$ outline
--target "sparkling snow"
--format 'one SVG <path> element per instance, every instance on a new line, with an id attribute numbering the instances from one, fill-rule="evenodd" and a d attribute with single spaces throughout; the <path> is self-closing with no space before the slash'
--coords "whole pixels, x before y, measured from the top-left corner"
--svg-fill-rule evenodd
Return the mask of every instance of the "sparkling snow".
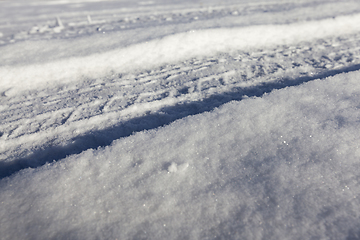
<path id="1" fill-rule="evenodd" d="M 355 1 L 250 1 L 133 1 L 67 0 L 47 1 L 1 1 L 0 30 L 0 239 L 360 239 L 360 174 L 358 170 L 360 161 L 360 4 Z"/>

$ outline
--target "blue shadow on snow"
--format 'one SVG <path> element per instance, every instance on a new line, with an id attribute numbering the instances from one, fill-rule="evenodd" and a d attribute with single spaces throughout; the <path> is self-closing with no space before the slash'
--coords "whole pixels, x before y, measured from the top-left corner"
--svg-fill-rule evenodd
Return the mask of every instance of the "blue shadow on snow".
<path id="1" fill-rule="evenodd" d="M 72 139 L 72 143 L 65 146 L 49 146 L 43 149 L 38 150 L 26 157 L 13 160 L 9 162 L 0 162 L 0 179 L 8 177 L 26 168 L 36 168 L 51 162 L 60 160 L 72 154 L 78 154 L 88 149 L 94 149 L 110 145 L 114 140 L 129 136 L 139 131 L 154 129 L 171 123 L 187 116 L 199 114 L 205 112 L 210 111 L 224 104 L 234 100 L 238 101 L 242 100 L 244 96 L 253 97 L 259 97 L 274 90 L 292 86 L 297 86 L 310 81 L 353 71 L 360 70 L 360 64 L 340 69 L 328 71 L 317 75 L 311 76 L 301 77 L 297 79 L 286 79 L 273 83 L 265 83 L 259 86 L 244 88 L 237 88 L 232 91 L 217 95 L 214 95 L 200 101 L 191 102 L 163 108 L 159 113 L 155 113 L 132 119 L 115 126 L 102 130 L 89 132 L 81 136 L 76 137 Z"/>

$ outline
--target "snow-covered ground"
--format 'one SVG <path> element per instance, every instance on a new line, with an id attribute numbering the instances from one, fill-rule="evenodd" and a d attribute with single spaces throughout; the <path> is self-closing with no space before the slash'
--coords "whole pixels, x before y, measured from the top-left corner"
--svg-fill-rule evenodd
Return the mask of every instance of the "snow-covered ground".
<path id="1" fill-rule="evenodd" d="M 0 1 L 0 239 L 350 239 L 360 239 L 360 2 L 356 0 L 333 1 L 329 0 L 264 1 L 238 0 L 179 1 L 154 0 L 150 1 L 132 0 L 46 0 L 6 1 Z"/>

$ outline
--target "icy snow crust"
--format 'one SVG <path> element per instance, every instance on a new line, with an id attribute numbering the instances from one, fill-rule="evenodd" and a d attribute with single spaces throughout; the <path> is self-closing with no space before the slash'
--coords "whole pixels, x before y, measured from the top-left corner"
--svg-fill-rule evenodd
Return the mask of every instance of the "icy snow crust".
<path id="1" fill-rule="evenodd" d="M 360 194 L 359 179 L 360 75 L 360 4 L 355 1 L 221 1 L 210 1 L 206 3 L 166 1 L 134 1 L 58 0 L 52 1 L 0 2 L 5 11 L 0 13 L 0 223 L 1 239 L 356 239 L 360 238 L 359 203 Z M 55 13 L 58 19 L 46 20 Z"/>

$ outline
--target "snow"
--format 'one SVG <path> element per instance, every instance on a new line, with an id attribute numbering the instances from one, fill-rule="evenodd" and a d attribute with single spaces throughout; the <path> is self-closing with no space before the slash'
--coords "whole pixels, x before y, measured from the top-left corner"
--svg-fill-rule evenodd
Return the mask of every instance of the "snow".
<path id="1" fill-rule="evenodd" d="M 13 92 L 17 92 L 22 90 L 37 89 L 41 87 L 46 87 L 50 84 L 73 82 L 79 79 L 92 77 L 96 78 L 113 71 L 122 73 L 134 70 L 151 69 L 166 64 L 170 64 L 185 60 L 189 58 L 215 55 L 223 52 L 227 52 L 257 47 L 261 48 L 277 44 L 283 44 L 288 45 L 295 42 L 308 41 L 320 38 L 324 38 L 336 34 L 334 33 L 343 35 L 357 32 L 360 21 L 360 15 L 348 16 L 314 22 L 309 22 L 286 25 L 255 26 L 251 27 L 236 29 L 217 29 L 194 31 L 172 35 L 164 38 L 130 46 L 123 49 L 119 49 L 104 53 L 91 55 L 79 58 L 72 58 L 44 64 L 31 65 L 27 65 L 23 67 L 4 67 L 0 68 L 0 76 L 2 80 L 0 86 L 3 90 L 7 88 Z M 61 45 L 69 50 L 65 45 L 66 43 L 60 42 Z"/>
<path id="2" fill-rule="evenodd" d="M 358 82 L 360 75 L 359 71 L 322 80 L 318 80 L 299 86 L 275 91 L 260 98 L 253 98 L 228 103 L 211 112 L 185 118 L 159 129 L 141 132 L 126 138 L 114 141 L 110 146 L 96 150 L 92 149 L 36 169 L 27 169 L 9 179 L 4 179 L 1 184 L 1 225 L 4 239 L 14 236 L 18 238 L 104 238 L 108 239 L 148 238 L 259 238 L 282 239 L 297 236 L 304 238 L 314 237 L 343 239 L 358 229 L 359 195 L 358 174 L 359 144 L 359 98 L 360 90 Z"/>
<path id="3" fill-rule="evenodd" d="M 0 225 L 1 239 L 358 239 L 360 235 L 359 214 L 359 178 L 360 80 L 360 5 L 354 1 L 274 1 L 265 3 L 260 1 L 210 1 L 206 3 L 167 1 L 106 1 L 86 0 L 62 1 L 15 1 L 5 7 L 9 12 L 0 14 L 0 192 Z M 58 9 L 71 9 L 66 13 L 59 11 L 54 24 L 43 20 Z M 32 15 L 26 8 L 42 12 L 42 17 Z M 19 18 L 5 18 L 18 11 L 24 14 Z M 44 32 L 34 31 L 41 25 L 48 29 Z M 324 9 L 317 16 L 313 14 L 319 9 Z M 87 15 L 91 20 L 84 24 Z"/>

